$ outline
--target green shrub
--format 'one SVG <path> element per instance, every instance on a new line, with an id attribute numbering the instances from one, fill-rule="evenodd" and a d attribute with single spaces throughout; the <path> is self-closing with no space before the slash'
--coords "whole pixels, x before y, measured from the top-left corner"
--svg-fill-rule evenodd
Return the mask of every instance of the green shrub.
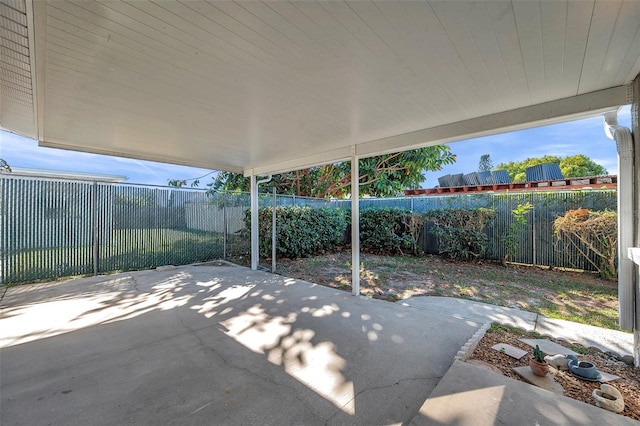
<path id="1" fill-rule="evenodd" d="M 329 250 L 342 241 L 346 224 L 345 216 L 342 210 L 326 208 L 313 209 L 307 206 L 276 207 L 276 256 L 281 257 L 294 258 L 310 256 L 324 250 Z M 259 248 L 261 256 L 270 257 L 272 252 L 271 244 L 272 238 L 272 207 L 259 209 Z M 250 230 L 250 210 L 245 217 L 245 224 Z"/>
<path id="2" fill-rule="evenodd" d="M 403 254 L 410 253 L 416 255 L 420 253 L 420 248 L 418 245 L 418 237 L 423 221 L 421 217 L 406 209 L 396 208 L 371 208 L 362 211 L 360 217 L 360 238 L 361 248 L 375 253 L 392 254 Z"/>
<path id="3" fill-rule="evenodd" d="M 437 239 L 440 254 L 445 254 L 451 258 L 457 259 L 470 260 L 486 256 L 488 249 L 488 237 L 484 230 L 486 226 L 495 216 L 495 210 L 483 208 L 476 209 L 447 209 L 427 211 L 424 215 L 426 219 L 433 222 L 435 226 L 433 232 Z"/>

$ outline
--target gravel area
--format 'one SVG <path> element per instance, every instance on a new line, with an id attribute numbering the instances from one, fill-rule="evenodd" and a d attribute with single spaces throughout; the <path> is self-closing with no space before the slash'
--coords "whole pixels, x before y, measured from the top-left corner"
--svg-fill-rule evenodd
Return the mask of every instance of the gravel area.
<path id="1" fill-rule="evenodd" d="M 479 343 L 467 362 L 483 366 L 517 380 L 522 380 L 512 369 L 513 367 L 528 366 L 531 358 L 532 348 L 518 340 L 522 338 L 545 338 L 579 353 L 578 358 L 582 361 L 588 361 L 594 364 L 600 371 L 620 376 L 622 378 L 608 383 L 614 386 L 622 393 L 625 403 L 625 410 L 620 414 L 640 421 L 640 370 L 614 358 L 594 348 L 587 348 L 537 334 L 524 331 L 513 327 L 493 325 L 486 333 Z M 592 395 L 593 390 L 599 388 L 600 382 L 591 382 L 579 379 L 567 372 L 552 370 L 556 381 L 564 387 L 564 395 L 589 404 L 595 405 Z M 498 343 L 504 343 L 528 351 L 527 355 L 518 360 L 491 348 Z"/>

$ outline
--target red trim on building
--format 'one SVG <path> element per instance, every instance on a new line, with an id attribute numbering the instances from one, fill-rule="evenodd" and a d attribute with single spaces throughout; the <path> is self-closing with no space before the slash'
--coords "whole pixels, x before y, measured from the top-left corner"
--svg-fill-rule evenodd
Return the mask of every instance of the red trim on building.
<path id="1" fill-rule="evenodd" d="M 606 176 L 571 178 L 555 180 L 524 182 L 467 186 L 445 187 L 440 187 L 424 189 L 404 190 L 405 196 L 432 195 L 458 193 L 503 192 L 547 191 L 571 190 L 580 189 L 613 189 L 617 188 L 617 175 Z"/>

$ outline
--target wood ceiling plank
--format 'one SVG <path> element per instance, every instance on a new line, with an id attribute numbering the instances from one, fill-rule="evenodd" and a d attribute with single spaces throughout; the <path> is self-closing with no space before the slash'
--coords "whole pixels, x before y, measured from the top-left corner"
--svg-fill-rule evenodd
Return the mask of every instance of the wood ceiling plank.
<path id="1" fill-rule="evenodd" d="M 392 80 L 381 77 L 382 73 L 372 62 L 372 53 L 358 38 L 354 36 L 344 24 L 327 10 L 325 4 L 308 2 L 295 4 L 275 3 L 269 5 L 286 19 L 296 22 L 310 22 L 303 27 L 310 33 L 313 38 L 326 48 L 335 50 L 346 63 L 343 67 L 343 76 L 349 76 L 339 83 L 342 89 L 342 102 L 347 104 L 349 112 L 357 111 L 362 116 L 373 115 L 381 118 L 369 123 L 378 129 L 381 120 L 388 122 L 400 123 L 406 119 L 404 112 L 396 109 L 393 104 L 394 100 L 387 98 L 388 104 L 385 108 L 380 104 L 386 87 L 393 84 Z M 334 81 L 338 82 L 337 73 L 331 71 Z M 356 20 L 357 16 L 351 15 L 352 19 Z"/>
<path id="2" fill-rule="evenodd" d="M 23 14 L 26 14 L 26 9 L 25 0 L 3 0 L 3 4 L 13 9 L 14 9 Z"/>
<path id="3" fill-rule="evenodd" d="M 544 84 L 547 95 L 546 100 L 553 100 L 548 97 L 562 98 L 578 94 L 575 91 L 571 92 L 570 86 L 565 85 L 564 76 L 564 66 L 566 47 L 566 25 L 568 17 L 567 3 L 544 2 L 540 4 L 540 27 L 542 39 L 542 50 L 544 69 Z M 580 77 L 576 76 L 576 83 Z"/>
<path id="4" fill-rule="evenodd" d="M 11 46 L 12 49 L 26 54 L 28 55 L 28 38 L 21 35 L 9 29 L 0 27 L 0 43 L 7 46 Z"/>
<path id="5" fill-rule="evenodd" d="M 32 89 L 30 81 L 25 81 L 21 79 L 17 78 L 12 78 L 16 75 L 14 74 L 1 73 L 0 76 L 0 80 L 5 84 L 30 96 L 32 95 Z"/>
<path id="6" fill-rule="evenodd" d="M 621 2 L 610 2 L 596 1 L 593 11 L 590 26 L 590 32 L 585 52 L 585 55 L 579 89 L 579 93 L 583 93 L 591 91 L 598 87 L 598 83 L 604 66 L 606 66 L 606 60 L 607 51 L 611 45 L 614 26 L 620 11 Z"/>
<path id="7" fill-rule="evenodd" d="M 514 12 L 511 2 L 486 2 L 485 6 L 492 22 L 492 31 L 497 41 L 501 57 L 500 61 L 503 65 L 507 76 L 503 83 L 511 89 L 517 106 L 520 107 L 527 105 L 531 102 L 530 92 L 528 88 L 522 53 L 519 42 Z"/>
<path id="8" fill-rule="evenodd" d="M 401 114 L 400 119 L 413 125 L 420 125 L 423 121 L 422 117 L 427 117 L 433 113 L 433 107 L 429 105 L 424 105 L 416 95 L 416 82 L 413 74 L 408 69 L 397 66 L 397 54 L 383 38 L 371 28 L 369 22 L 364 20 L 357 12 L 354 4 L 349 4 L 342 2 L 321 3 L 321 7 L 345 30 L 340 33 L 350 46 L 356 46 L 355 50 L 361 53 L 363 59 L 367 65 L 369 74 L 374 82 L 373 85 L 367 86 L 360 92 L 360 97 L 366 96 L 367 89 L 386 100 L 375 99 L 377 107 L 388 113 L 390 109 L 396 114 Z M 367 9 L 373 9 L 371 4 L 367 3 Z M 354 39 L 360 44 L 355 45 Z"/>
<path id="9" fill-rule="evenodd" d="M 9 20 L 18 24 L 26 29 L 27 23 L 26 13 L 22 11 L 13 8 L 3 2 L 4 3 L 0 3 L 0 16 L 4 17 Z"/>
<path id="10" fill-rule="evenodd" d="M 513 2 L 513 7 L 520 48 L 522 55 L 530 98 L 532 103 L 536 104 L 544 102 L 547 98 L 545 83 L 545 72 L 544 53 L 541 27 L 540 4 L 536 2 Z"/>
<path id="11" fill-rule="evenodd" d="M 579 87 L 583 66 L 587 42 L 589 35 L 589 28 L 594 5 L 594 1 L 570 1 L 567 6 L 568 10 L 566 26 L 562 84 L 566 89 L 568 94 L 577 95 L 579 92 Z"/>
<path id="12" fill-rule="evenodd" d="M 8 30 L 10 33 L 19 35 L 26 38 L 28 34 L 27 27 L 16 22 L 11 20 L 7 17 L 0 15 L 0 28 Z"/>
<path id="13" fill-rule="evenodd" d="M 447 65 L 439 53 L 443 48 L 442 43 L 449 43 L 441 29 L 433 12 L 428 6 L 415 10 L 413 4 L 409 5 L 404 4 L 400 7 L 389 2 L 377 2 L 376 5 L 389 25 L 378 26 L 377 31 L 384 35 L 385 39 L 398 55 L 401 63 L 406 64 L 413 75 L 420 80 L 417 94 L 430 98 L 432 103 L 437 110 L 441 121 L 454 111 L 462 111 L 468 115 L 467 108 L 474 108 L 469 103 L 469 99 L 459 85 L 455 77 L 450 73 L 446 72 Z M 408 27 L 406 31 L 396 31 L 404 26 Z M 411 20 L 412 24 L 408 24 L 406 20 Z M 416 28 L 410 32 L 409 27 Z M 430 76 L 426 79 L 420 76 Z M 405 6 L 412 6 L 408 10 Z"/>
<path id="14" fill-rule="evenodd" d="M 432 6 L 456 52 L 464 66 L 465 79 L 461 78 L 462 86 L 468 95 L 478 107 L 481 114 L 485 114 L 487 110 L 506 110 L 507 101 L 512 107 L 514 102 L 508 102 L 512 94 L 507 91 L 504 97 L 500 95 L 489 70 L 489 63 L 499 64 L 501 61 L 495 40 L 491 32 L 487 32 L 485 28 L 492 28 L 484 2 L 464 2 L 465 7 L 460 7 L 456 4 L 444 2 L 433 2 Z M 493 69 L 502 86 L 505 77 L 503 68 L 499 67 Z"/>
<path id="15" fill-rule="evenodd" d="M 616 23 L 615 29 L 612 35 L 610 48 L 608 49 L 603 70 L 600 76 L 600 84 L 606 84 L 607 81 L 614 80 L 627 83 L 632 81 L 636 77 L 637 70 L 634 66 L 638 57 L 640 57 L 640 2 L 636 1 L 629 1 L 622 4 Z"/>

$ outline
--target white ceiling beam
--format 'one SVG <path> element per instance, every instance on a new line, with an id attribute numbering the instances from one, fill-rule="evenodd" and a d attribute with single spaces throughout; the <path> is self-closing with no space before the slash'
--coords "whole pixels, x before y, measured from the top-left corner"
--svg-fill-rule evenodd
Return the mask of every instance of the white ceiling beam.
<path id="1" fill-rule="evenodd" d="M 385 138 L 361 143 L 355 145 L 356 155 L 360 158 L 368 157 L 468 139 L 553 124 L 596 116 L 631 102 L 629 84 L 602 90 L 508 111 Z M 258 164 L 245 170 L 245 175 L 263 175 L 301 169 L 350 159 L 350 148 L 346 147 L 269 165 Z"/>

